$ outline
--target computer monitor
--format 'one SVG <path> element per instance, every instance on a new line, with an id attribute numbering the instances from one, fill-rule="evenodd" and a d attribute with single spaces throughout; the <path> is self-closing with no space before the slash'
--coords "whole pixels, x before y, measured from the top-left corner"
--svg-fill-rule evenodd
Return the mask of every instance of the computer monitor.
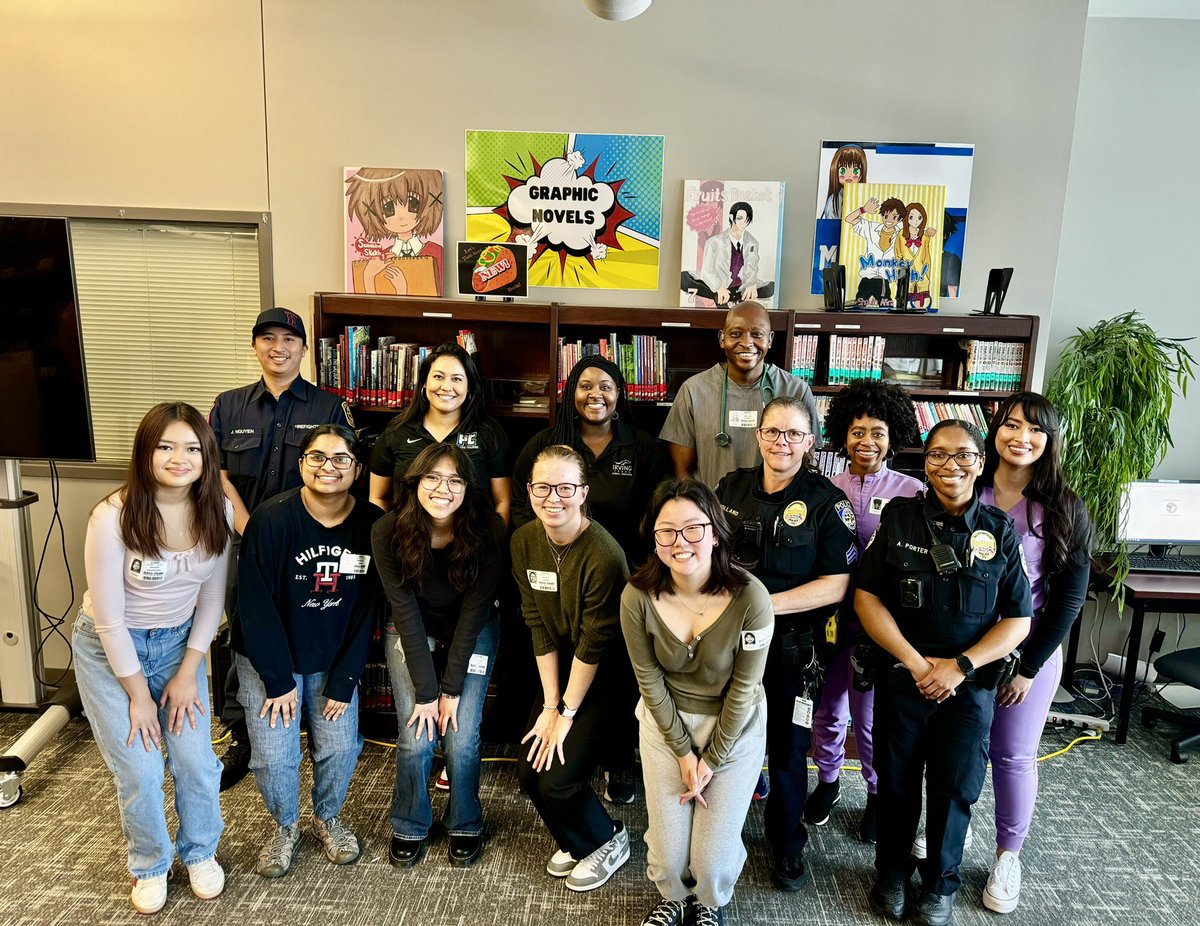
<path id="1" fill-rule="evenodd" d="M 1200 545 L 1200 481 L 1157 480 L 1132 482 L 1122 489 L 1121 514 L 1117 539 L 1126 544 L 1185 545 Z"/>

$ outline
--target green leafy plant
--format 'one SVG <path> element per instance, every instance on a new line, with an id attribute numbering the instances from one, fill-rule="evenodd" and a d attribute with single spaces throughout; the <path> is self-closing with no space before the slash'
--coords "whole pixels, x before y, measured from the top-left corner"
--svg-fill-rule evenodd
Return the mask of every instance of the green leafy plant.
<path id="1" fill-rule="evenodd" d="M 1188 383 L 1195 375 L 1195 359 L 1181 339 L 1161 337 L 1138 312 L 1131 311 L 1082 330 L 1066 340 L 1060 363 L 1048 384 L 1047 395 L 1060 411 L 1063 429 L 1062 451 L 1064 470 L 1072 486 L 1085 503 L 1093 521 L 1096 550 L 1115 552 L 1115 585 L 1119 585 L 1129 573 L 1127 551 L 1117 542 L 1122 486 L 1148 477 L 1172 444 L 1169 422 L 1174 395 L 1186 396 Z"/>

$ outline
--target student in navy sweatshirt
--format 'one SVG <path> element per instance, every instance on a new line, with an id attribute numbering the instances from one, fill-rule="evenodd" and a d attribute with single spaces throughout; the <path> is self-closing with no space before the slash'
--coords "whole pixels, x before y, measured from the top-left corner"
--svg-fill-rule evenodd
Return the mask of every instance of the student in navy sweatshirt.
<path id="1" fill-rule="evenodd" d="M 268 879 L 287 874 L 299 844 L 300 719 L 306 716 L 313 767 L 314 830 L 332 864 L 349 864 L 360 856 L 358 840 L 338 819 L 362 745 L 357 726 L 357 686 L 366 662 L 379 595 L 379 581 L 371 556 L 371 530 L 380 510 L 349 495 L 360 470 L 354 433 L 341 425 L 323 425 L 309 432 L 298 461 L 304 485 L 268 500 L 253 512 L 243 537 L 239 571 L 239 619 L 231 643 L 236 653 L 240 684 L 239 700 L 246 708 L 252 750 L 251 768 L 277 829 L 258 857 L 257 872 Z"/>

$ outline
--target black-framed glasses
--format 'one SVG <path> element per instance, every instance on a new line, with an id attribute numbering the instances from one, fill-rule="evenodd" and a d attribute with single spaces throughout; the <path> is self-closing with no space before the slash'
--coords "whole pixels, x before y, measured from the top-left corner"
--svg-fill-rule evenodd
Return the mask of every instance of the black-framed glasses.
<path id="1" fill-rule="evenodd" d="M 548 498 L 552 491 L 560 498 L 572 498 L 583 484 L 565 483 L 554 484 L 542 483 L 529 483 L 528 487 L 533 496 L 540 499 Z"/>
<path id="2" fill-rule="evenodd" d="M 790 444 L 802 442 L 806 437 L 810 436 L 810 432 L 805 432 L 798 429 L 789 429 L 783 430 L 772 427 L 761 427 L 757 429 L 758 435 L 765 441 L 769 443 L 775 443 L 781 435 L 784 437 L 785 442 Z"/>
<path id="3" fill-rule="evenodd" d="M 674 545 L 678 537 L 682 536 L 684 540 L 690 543 L 699 543 L 704 537 L 707 530 L 711 525 L 711 521 L 694 524 L 690 524 L 680 529 L 664 528 L 653 530 L 653 536 L 657 545 L 665 547 Z"/>
<path id="4" fill-rule="evenodd" d="M 421 486 L 428 491 L 435 491 L 444 483 L 450 493 L 456 495 L 463 493 L 466 486 L 466 480 L 457 475 L 447 475 L 431 472 L 421 475 L 420 480 Z"/>
<path id="5" fill-rule="evenodd" d="M 336 470 L 349 470 L 356 462 L 356 458 L 350 454 L 337 454 L 329 456 L 319 451 L 309 451 L 302 456 L 305 462 L 314 469 L 321 469 L 327 461 L 332 463 Z"/>
<path id="6" fill-rule="evenodd" d="M 976 451 L 961 451 L 952 454 L 942 450 L 932 450 L 924 453 L 924 457 L 927 462 L 939 468 L 944 466 L 952 457 L 960 467 L 965 468 L 973 465 L 985 455 Z"/>

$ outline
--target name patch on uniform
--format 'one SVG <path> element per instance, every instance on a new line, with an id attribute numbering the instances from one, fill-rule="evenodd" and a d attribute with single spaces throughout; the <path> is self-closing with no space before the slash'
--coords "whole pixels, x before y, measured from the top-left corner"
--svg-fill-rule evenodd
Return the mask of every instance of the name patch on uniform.
<path id="1" fill-rule="evenodd" d="M 558 592 L 558 577 L 555 572 L 534 570 L 527 570 L 527 577 L 532 589 L 542 591 Z"/>
<path id="2" fill-rule="evenodd" d="M 340 554 L 338 572 L 344 575 L 366 575 L 371 558 L 370 555 L 357 554 L 347 551 L 345 551 Z"/>
<path id="3" fill-rule="evenodd" d="M 856 518 L 851 503 L 847 500 L 843 500 L 835 503 L 835 509 L 843 524 L 852 532 L 856 532 Z"/>
<path id="4" fill-rule="evenodd" d="M 456 444 L 459 449 L 469 450 L 470 449 L 478 449 L 479 445 L 478 436 L 478 432 L 471 432 L 457 435 Z"/>
<path id="5" fill-rule="evenodd" d="M 797 527 L 803 524 L 807 516 L 807 507 L 805 502 L 801 501 L 794 501 L 785 508 L 782 516 L 784 523 L 791 527 Z"/>
<path id="6" fill-rule="evenodd" d="M 732 428 L 746 428 L 753 429 L 758 427 L 758 413 L 754 411 L 748 411 L 728 410 L 728 426 Z"/>
<path id="7" fill-rule="evenodd" d="M 485 675 L 487 671 L 488 663 L 488 656 L 483 654 L 471 654 L 468 665 L 468 674 Z"/>
<path id="8" fill-rule="evenodd" d="M 742 634 L 742 645 L 744 651 L 755 651 L 764 649 L 768 646 L 771 638 L 771 631 L 769 628 L 758 630 L 745 630 Z"/>
<path id="9" fill-rule="evenodd" d="M 869 502 L 868 510 L 871 515 L 880 515 L 890 499 L 881 497 L 872 497 Z"/>
<path id="10" fill-rule="evenodd" d="M 725 513 L 735 518 L 739 517 L 739 511 L 728 506 L 722 503 L 721 508 Z"/>
<path id="11" fill-rule="evenodd" d="M 984 530 L 978 530 L 972 533 L 970 540 L 970 548 L 975 558 L 986 561 L 990 561 L 995 557 L 997 550 L 997 541 L 993 534 Z"/>
<path id="12" fill-rule="evenodd" d="M 928 548 L 925 548 L 908 543 L 907 541 L 903 542 L 897 541 L 897 546 L 904 548 L 917 553 L 928 554 L 929 552 Z"/>
<path id="13" fill-rule="evenodd" d="M 632 477 L 634 475 L 633 468 L 633 460 L 619 460 L 613 462 L 611 470 L 611 475 L 618 476 Z"/>
<path id="14" fill-rule="evenodd" d="M 130 572 L 144 582 L 163 582 L 166 577 L 166 561 L 133 558 L 130 564 Z"/>

